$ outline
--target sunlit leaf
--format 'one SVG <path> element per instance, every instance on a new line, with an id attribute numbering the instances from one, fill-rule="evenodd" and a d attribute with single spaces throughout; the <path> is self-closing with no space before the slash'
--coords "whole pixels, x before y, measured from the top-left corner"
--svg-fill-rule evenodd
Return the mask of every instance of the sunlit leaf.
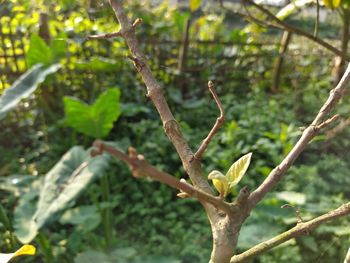
<path id="1" fill-rule="evenodd" d="M 331 9 L 335 9 L 340 6 L 341 2 L 341 0 L 323 0 L 323 2 L 327 8 Z"/>
<path id="2" fill-rule="evenodd" d="M 40 63 L 45 65 L 46 66 L 53 64 L 54 58 L 50 48 L 43 39 L 39 36 L 35 34 L 32 34 L 30 38 L 30 43 L 29 48 L 26 55 L 26 59 L 29 66 L 30 67 L 36 64 Z"/>
<path id="3" fill-rule="evenodd" d="M 228 187 L 229 187 L 227 179 L 222 173 L 216 170 L 213 171 L 208 174 L 208 179 L 213 181 L 213 184 L 218 192 L 220 193 L 220 196 L 224 197 L 227 195 L 228 191 Z"/>
<path id="4" fill-rule="evenodd" d="M 302 7 L 306 5 L 314 2 L 314 0 L 295 0 L 297 1 L 293 1 L 281 9 L 276 15 L 276 17 L 282 20 L 286 19 L 289 16 L 294 13 L 297 9 Z"/>
<path id="5" fill-rule="evenodd" d="M 190 0 L 189 3 L 190 10 L 193 12 L 197 10 L 201 5 L 203 1 L 204 0 Z"/>
<path id="6" fill-rule="evenodd" d="M 121 112 L 120 107 L 119 99 L 120 93 L 119 89 L 112 88 L 106 91 L 100 95 L 97 99 L 94 104 L 90 105 L 83 102 L 76 98 L 68 97 L 64 98 L 65 117 L 66 117 L 65 121 L 67 125 L 82 133 L 95 138 L 102 138 L 108 135 L 110 131 L 113 127 L 113 123 L 117 120 Z"/>
<path id="7" fill-rule="evenodd" d="M 230 187 L 237 185 L 242 178 L 246 172 L 249 166 L 252 154 L 253 153 L 249 153 L 245 155 L 244 155 L 231 166 L 226 175 L 227 180 Z"/>
<path id="8" fill-rule="evenodd" d="M 37 88 L 40 83 L 44 81 L 47 76 L 55 72 L 60 68 L 60 64 L 55 64 L 45 68 L 43 64 L 37 64 L 30 69 L 25 73 L 17 80 L 15 82 L 10 88 L 6 89 L 0 98 L 0 119 L 4 117 L 7 112 L 15 107 L 21 100 L 30 96 Z"/>
<path id="9" fill-rule="evenodd" d="M 23 245 L 22 247 L 15 252 L 14 253 L 10 253 L 6 254 L 0 253 L 0 263 L 6 263 L 10 261 L 12 259 L 18 256 L 27 255 L 35 255 L 36 249 L 34 246 L 30 245 Z"/>

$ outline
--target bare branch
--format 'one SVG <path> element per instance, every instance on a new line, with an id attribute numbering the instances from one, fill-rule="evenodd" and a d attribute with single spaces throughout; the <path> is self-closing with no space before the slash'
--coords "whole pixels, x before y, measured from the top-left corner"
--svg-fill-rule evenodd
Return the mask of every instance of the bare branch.
<path id="1" fill-rule="evenodd" d="M 263 198 L 273 187 L 277 185 L 282 178 L 286 171 L 287 171 L 307 145 L 316 135 L 319 129 L 323 127 L 336 119 L 338 117 L 334 117 L 329 120 L 324 121 L 325 117 L 330 113 L 342 96 L 345 88 L 350 79 L 350 64 L 349 64 L 342 78 L 336 87 L 331 91 L 329 96 L 327 100 L 321 108 L 319 112 L 309 127 L 304 130 L 302 136 L 298 141 L 293 148 L 279 165 L 274 169 L 272 171 L 264 181 L 249 197 L 248 201 L 251 209 L 259 202 L 263 199 Z"/>
<path id="2" fill-rule="evenodd" d="M 147 88 L 147 96 L 151 99 L 157 110 L 162 121 L 165 132 L 175 147 L 182 161 L 185 170 L 188 174 L 193 184 L 208 193 L 212 193 L 212 190 L 207 180 L 202 177 L 202 171 L 199 161 L 193 161 L 193 154 L 182 132 L 171 111 L 163 94 L 161 86 L 154 77 L 148 65 L 145 57 L 139 46 L 139 44 L 135 34 L 135 26 L 139 25 L 141 20 L 137 19 L 132 25 L 129 21 L 124 11 L 122 1 L 118 0 L 110 0 L 110 4 L 120 24 L 122 36 L 126 41 L 131 53 L 130 59 L 133 61 L 136 68 L 140 74 Z"/>
<path id="3" fill-rule="evenodd" d="M 250 18 L 255 22 L 264 26 L 268 26 L 280 29 L 294 33 L 307 38 L 316 43 L 322 46 L 333 53 L 341 57 L 347 61 L 350 61 L 350 57 L 349 56 L 333 46 L 322 39 L 297 27 L 291 25 L 278 18 L 271 12 L 267 9 L 265 8 L 261 5 L 256 3 L 252 0 L 242 0 L 244 4 L 244 2 L 249 4 L 253 6 L 269 17 L 275 24 L 272 24 L 265 21 L 262 21 L 253 17 L 250 13 L 246 15 Z M 242 15 L 242 13 L 238 14 Z"/>
<path id="4" fill-rule="evenodd" d="M 209 203 L 228 214 L 232 214 L 233 210 L 235 206 L 225 202 L 224 201 L 201 190 L 196 188 L 189 184 L 181 181 L 166 173 L 159 170 L 155 167 L 148 163 L 142 155 L 137 153 L 137 151 L 133 148 L 129 148 L 129 155 L 126 154 L 118 149 L 107 144 L 102 141 L 98 140 L 93 143 L 94 148 L 91 152 L 91 155 L 94 156 L 107 152 L 116 158 L 121 160 L 128 164 L 131 170 L 134 177 L 147 177 L 165 184 L 173 188 L 177 189 L 191 197 L 197 198 L 199 200 L 204 202 Z"/>
<path id="5" fill-rule="evenodd" d="M 206 138 L 205 138 L 197 151 L 194 156 L 195 159 L 200 160 L 206 149 L 213 137 L 215 135 L 222 125 L 224 121 L 224 110 L 221 102 L 216 92 L 215 87 L 212 81 L 208 81 L 208 87 L 220 111 L 220 116 L 217 118 L 215 123 L 213 127 Z"/>
<path id="6" fill-rule="evenodd" d="M 341 115 L 337 114 L 332 117 L 326 120 L 317 126 L 316 128 L 319 129 L 319 130 L 324 128 L 334 122 L 339 119 L 340 116 Z"/>
<path id="7" fill-rule="evenodd" d="M 121 36 L 121 31 L 116 31 L 118 32 L 107 33 L 95 35 L 90 35 L 86 38 L 89 39 L 108 39 L 117 37 L 121 37 L 122 35 Z"/>
<path id="8" fill-rule="evenodd" d="M 350 215 L 350 202 L 345 204 L 344 204 L 338 208 L 325 214 L 311 220 L 307 222 L 301 222 L 291 229 L 279 235 L 259 244 L 252 248 L 240 254 L 236 255 L 232 257 L 230 263 L 244 262 L 257 256 L 289 240 L 299 236 L 305 235 L 311 233 L 309 232 L 322 224 L 338 218 L 343 216 Z"/>
<path id="9" fill-rule="evenodd" d="M 327 131 L 326 136 L 327 136 L 327 140 L 329 140 L 333 138 L 339 133 L 341 132 L 350 125 L 350 118 L 346 118 L 348 119 L 342 119 L 338 125 L 331 129 Z"/>

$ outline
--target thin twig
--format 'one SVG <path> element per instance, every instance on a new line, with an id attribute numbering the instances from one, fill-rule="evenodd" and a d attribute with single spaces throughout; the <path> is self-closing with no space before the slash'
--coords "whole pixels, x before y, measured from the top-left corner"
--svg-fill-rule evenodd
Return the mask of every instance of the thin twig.
<path id="1" fill-rule="evenodd" d="M 326 132 L 327 140 L 329 140 L 333 138 L 339 133 L 343 131 L 345 129 L 350 125 L 350 118 L 345 119 L 341 120 L 339 124 L 333 128 L 329 130 Z"/>
<path id="2" fill-rule="evenodd" d="M 155 180 L 165 184 L 173 188 L 177 189 L 191 197 L 197 198 L 199 200 L 211 204 L 217 208 L 223 211 L 228 214 L 232 214 L 234 206 L 229 204 L 222 200 L 201 190 L 196 188 L 191 185 L 175 178 L 169 174 L 161 171 L 152 165 L 147 162 L 142 155 L 138 154 L 136 150 L 132 148 L 129 148 L 129 155 L 126 154 L 118 149 L 107 144 L 102 141 L 98 140 L 93 143 L 94 148 L 91 152 L 91 155 L 94 156 L 107 152 L 116 158 L 121 160 L 128 164 L 131 170 L 134 177 L 148 177 Z"/>
<path id="3" fill-rule="evenodd" d="M 122 36 L 121 31 L 116 31 L 118 32 L 106 33 L 94 35 L 90 35 L 86 38 L 89 39 L 108 39 L 117 37 L 121 37 Z"/>
<path id="4" fill-rule="evenodd" d="M 236 255 L 232 257 L 230 263 L 244 262 L 257 256 L 289 240 L 299 236 L 305 235 L 311 233 L 309 232 L 322 224 L 343 216 L 350 215 L 350 202 L 345 204 L 344 204 L 338 208 L 325 214 L 306 222 L 302 222 L 297 224 L 296 226 L 291 229 L 255 246 L 244 252 L 240 254 Z"/>
<path id="5" fill-rule="evenodd" d="M 196 153 L 194 154 L 194 158 L 198 160 L 200 160 L 206 149 L 213 137 L 218 131 L 224 122 L 224 111 L 223 106 L 216 92 L 215 87 L 212 81 L 209 81 L 208 84 L 209 91 L 210 91 L 220 111 L 220 116 L 217 118 L 215 123 L 213 127 L 205 139 L 204 139 Z"/>
<path id="6" fill-rule="evenodd" d="M 90 35 L 86 38 L 89 39 L 108 39 L 112 38 L 121 37 L 123 36 L 123 34 L 122 30 L 118 30 L 120 31 L 110 33 L 106 33 L 94 35 Z M 142 19 L 138 18 L 133 22 L 132 27 L 132 29 L 134 29 L 143 22 Z"/>
<path id="7" fill-rule="evenodd" d="M 339 119 L 340 116 L 341 115 L 337 114 L 332 117 L 326 120 L 317 126 L 316 128 L 319 129 L 319 130 L 324 128 L 334 122 Z"/>
<path id="8" fill-rule="evenodd" d="M 252 0 L 241 0 L 253 6 L 262 12 L 278 25 L 274 27 L 278 28 L 282 27 L 284 31 L 285 30 L 305 37 L 317 43 L 335 54 L 341 57 L 347 61 L 350 61 L 350 57 L 346 54 L 341 51 L 330 44 L 326 42 L 322 39 L 317 37 L 312 34 L 305 31 L 297 27 L 295 27 L 283 21 L 277 17 L 271 12 L 267 9 L 265 8 L 261 5 L 256 3 Z M 258 19 L 255 19 L 254 22 L 258 21 Z"/>
<path id="9" fill-rule="evenodd" d="M 279 183 L 285 173 L 290 167 L 298 157 L 305 148 L 310 141 L 316 136 L 318 131 L 322 128 L 334 121 L 338 116 L 336 115 L 328 120 L 324 121 L 326 117 L 331 111 L 335 106 L 342 96 L 343 92 L 347 85 L 350 79 L 350 64 L 349 64 L 342 78 L 336 87 L 331 91 L 329 96 L 326 102 L 324 103 L 319 112 L 309 127 L 304 130 L 302 135 L 291 151 L 288 154 L 276 168 L 272 170 L 272 171 L 260 186 L 250 195 L 248 201 L 251 210 L 258 202 L 260 202 L 267 193 L 275 186 Z"/>
<path id="10" fill-rule="evenodd" d="M 316 17 L 314 31 L 314 37 L 317 37 L 318 36 L 319 26 L 319 18 L 320 8 L 320 4 L 319 0 L 316 0 Z"/>

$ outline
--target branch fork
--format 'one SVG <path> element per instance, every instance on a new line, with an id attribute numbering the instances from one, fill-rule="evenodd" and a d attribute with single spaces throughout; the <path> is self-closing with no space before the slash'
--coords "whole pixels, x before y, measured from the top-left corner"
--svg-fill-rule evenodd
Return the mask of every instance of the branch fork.
<path id="1" fill-rule="evenodd" d="M 108 39 L 120 37 L 125 37 L 123 36 L 129 32 L 126 32 L 130 30 L 134 31 L 137 26 L 141 24 L 142 24 L 143 20 L 141 18 L 137 18 L 133 23 L 130 29 L 128 30 L 120 30 L 116 32 L 109 33 L 105 33 L 93 35 L 90 35 L 86 38 L 90 40 L 95 39 Z"/>
<path id="2" fill-rule="evenodd" d="M 93 148 L 90 153 L 92 157 L 102 154 L 103 152 L 107 152 L 116 158 L 121 160 L 125 162 L 130 168 L 134 177 L 137 178 L 143 177 L 147 177 L 165 184 L 173 188 L 180 190 L 180 194 L 185 193 L 178 197 L 193 197 L 204 203 L 208 203 L 221 210 L 227 214 L 232 214 L 234 210 L 235 206 L 228 203 L 221 199 L 210 194 L 206 193 L 200 189 L 188 183 L 183 180 L 178 180 L 169 174 L 161 171 L 147 162 L 143 155 L 139 154 L 133 147 L 129 147 L 127 154 L 116 148 L 111 146 L 100 140 L 96 140 L 93 144 Z"/>

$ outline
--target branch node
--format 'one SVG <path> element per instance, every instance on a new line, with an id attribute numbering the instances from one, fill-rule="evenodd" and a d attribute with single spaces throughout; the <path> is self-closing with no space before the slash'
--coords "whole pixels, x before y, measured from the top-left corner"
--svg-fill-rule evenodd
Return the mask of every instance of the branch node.
<path id="1" fill-rule="evenodd" d="M 325 127 L 338 120 L 340 116 L 341 115 L 337 114 L 332 117 L 328 119 L 321 123 L 322 124 L 317 125 L 316 129 L 319 130 L 324 128 Z"/>
<path id="2" fill-rule="evenodd" d="M 143 64 L 141 60 L 135 56 L 129 55 L 128 56 L 128 57 L 133 63 L 138 72 L 141 72 L 143 68 Z"/>
<path id="3" fill-rule="evenodd" d="M 132 26 L 134 29 L 138 26 L 142 24 L 143 22 L 144 21 L 140 18 L 138 18 L 133 22 Z"/>
<path id="4" fill-rule="evenodd" d="M 281 207 L 282 209 L 286 208 L 290 208 L 294 210 L 297 220 L 297 225 L 304 222 L 304 220 L 302 219 L 300 210 L 296 207 L 292 205 L 288 204 L 283 205 Z"/>
<path id="5" fill-rule="evenodd" d="M 190 194 L 185 192 L 180 189 L 180 192 L 176 195 L 180 198 L 188 198 L 192 196 Z M 191 185 L 189 184 L 188 184 L 186 180 L 183 178 L 182 179 L 181 177 L 180 182 L 184 184 Z"/>
<path id="6" fill-rule="evenodd" d="M 128 150 L 128 154 L 131 159 L 131 160 L 136 161 L 145 161 L 145 159 L 143 155 L 139 154 L 135 148 L 131 147 L 129 147 Z M 130 163 L 129 167 L 132 172 L 132 175 L 137 178 L 139 178 L 143 176 L 142 174 L 142 170 L 141 172 L 139 168 L 138 170 L 138 166 L 133 164 L 134 163 Z"/>
<path id="7" fill-rule="evenodd" d="M 246 203 L 247 200 L 250 194 L 250 188 L 249 190 L 248 186 L 244 186 L 240 191 L 237 198 L 237 202 L 238 204 L 242 204 Z"/>
<path id="8" fill-rule="evenodd" d="M 90 152 L 90 156 L 93 157 L 100 155 L 103 153 L 103 145 L 104 145 L 102 141 L 100 140 L 95 140 L 93 143 L 93 148 Z"/>

